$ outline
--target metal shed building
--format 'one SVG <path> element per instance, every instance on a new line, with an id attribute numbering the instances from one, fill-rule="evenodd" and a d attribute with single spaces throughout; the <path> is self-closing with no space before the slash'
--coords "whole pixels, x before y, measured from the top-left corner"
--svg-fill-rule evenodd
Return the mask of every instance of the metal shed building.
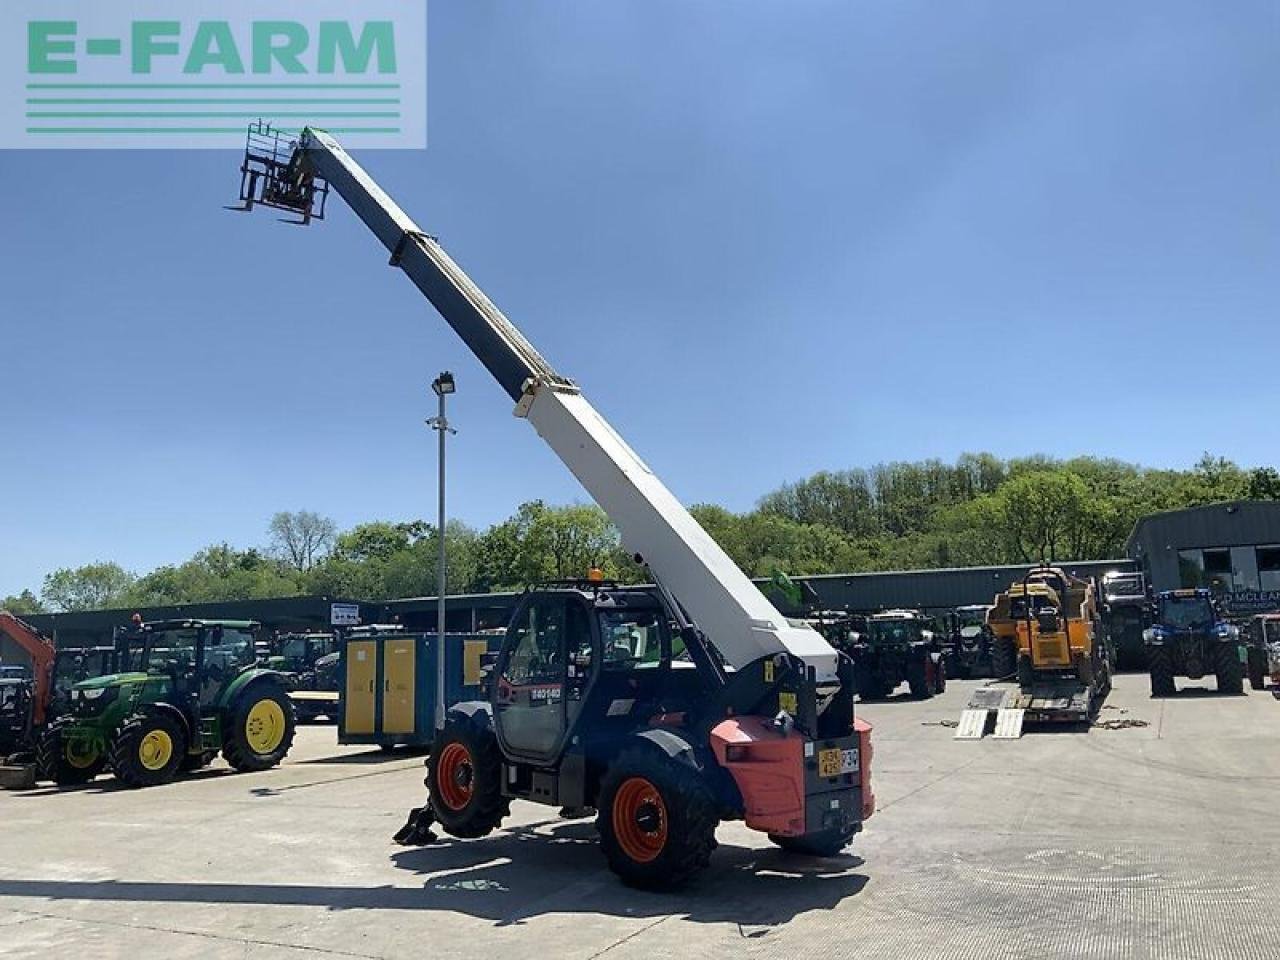
<path id="1" fill-rule="evenodd" d="M 1280 501 L 1234 501 L 1159 513 L 1138 520 L 1126 546 L 1156 591 L 1205 585 L 1220 594 L 1230 613 L 1243 614 L 1280 608 Z"/>

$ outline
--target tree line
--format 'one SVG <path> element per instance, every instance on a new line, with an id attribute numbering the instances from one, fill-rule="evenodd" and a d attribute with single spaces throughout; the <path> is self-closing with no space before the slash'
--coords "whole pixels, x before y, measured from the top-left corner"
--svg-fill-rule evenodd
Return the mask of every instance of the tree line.
<path id="1" fill-rule="evenodd" d="M 780 571 L 793 575 L 1120 557 L 1136 519 L 1147 513 L 1236 499 L 1280 499 L 1280 472 L 1270 467 L 1246 468 L 1207 453 L 1189 470 L 1151 469 L 1113 459 L 1028 457 L 1005 460 L 980 452 L 962 455 L 953 463 L 932 460 L 881 464 L 870 468 L 820 472 L 764 495 L 754 509 L 739 514 L 713 504 L 695 504 L 690 511 L 747 574 L 763 578 Z M 139 607 L 322 594 L 374 601 L 437 594 L 438 529 L 425 521 L 370 521 L 341 532 L 330 519 L 305 511 L 279 513 L 270 522 L 265 545 L 242 549 L 223 543 L 205 548 L 186 561 L 138 575 L 108 561 L 52 571 L 39 587 L 4 599 L 0 606 L 21 613 Z M 553 506 L 535 500 L 521 505 L 511 517 L 482 531 L 455 520 L 445 526 L 448 593 L 481 593 L 515 589 L 532 582 L 584 575 L 592 566 L 625 583 L 644 578 L 622 547 L 616 530 L 598 507 L 587 505 Z"/>

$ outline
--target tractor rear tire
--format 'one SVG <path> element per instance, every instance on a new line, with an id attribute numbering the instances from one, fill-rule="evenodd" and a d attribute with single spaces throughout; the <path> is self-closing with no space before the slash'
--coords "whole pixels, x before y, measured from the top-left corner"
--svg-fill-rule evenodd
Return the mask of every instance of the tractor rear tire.
<path id="1" fill-rule="evenodd" d="M 1265 652 L 1251 646 L 1248 650 L 1248 673 L 1250 685 L 1253 690 L 1265 690 L 1267 675 L 1267 657 Z"/>
<path id="2" fill-rule="evenodd" d="M 1176 692 L 1176 687 L 1171 656 L 1169 651 L 1162 647 L 1153 647 L 1148 649 L 1146 658 L 1150 675 L 1151 691 L 1151 696 L 1157 698 L 1173 696 Z"/>
<path id="3" fill-rule="evenodd" d="M 850 830 L 826 830 L 797 837 L 787 837 L 769 834 L 769 840 L 787 853 L 813 857 L 832 857 L 841 853 L 852 841 L 855 831 Z"/>
<path id="4" fill-rule="evenodd" d="M 596 825 L 609 867 L 626 885 L 648 890 L 668 890 L 682 884 L 709 865 L 710 855 L 716 846 L 715 831 L 720 819 L 716 802 L 704 778 L 696 769 L 647 745 L 624 750 L 607 771 L 601 785 Z"/>
<path id="5" fill-rule="evenodd" d="M 452 836 L 466 839 L 484 837 L 498 827 L 509 813 L 509 801 L 502 796 L 502 755 L 494 733 L 469 723 L 447 723 L 434 741 L 427 763 L 427 780 L 430 807 L 441 827 Z"/>
<path id="6" fill-rule="evenodd" d="M 123 723 L 110 744 L 110 763 L 115 777 L 126 786 L 133 788 L 155 786 L 171 782 L 176 776 L 186 751 L 186 733 L 179 721 L 166 712 L 131 717 Z"/>
<path id="7" fill-rule="evenodd" d="M 223 756 L 234 769 L 241 772 L 257 772 L 277 766 L 289 752 L 296 732 L 296 719 L 291 699 L 281 687 L 274 683 L 259 684 L 250 687 L 239 696 L 229 712 L 228 720 L 223 727 Z"/>
<path id="8" fill-rule="evenodd" d="M 70 753 L 62 735 L 65 728 L 70 725 L 69 719 L 53 722 L 42 731 L 37 742 L 36 759 L 37 776 L 41 779 L 50 780 L 60 787 L 84 784 L 92 780 L 105 769 L 107 757 L 98 753 L 88 757 Z"/>
<path id="9" fill-rule="evenodd" d="M 932 696 L 934 692 L 929 676 L 930 670 L 928 661 L 928 653 L 915 657 L 907 666 L 906 674 L 910 692 L 913 698 L 920 699 L 926 699 Z"/>
<path id="10" fill-rule="evenodd" d="M 1239 658 L 1239 649 L 1235 643 L 1222 643 L 1215 652 L 1216 660 L 1215 668 L 1218 692 L 1225 695 L 1242 695 L 1244 691 L 1243 687 L 1244 677 L 1244 665 Z"/>
<path id="11" fill-rule="evenodd" d="M 994 640 L 992 646 L 992 672 L 995 679 L 1005 679 L 1014 675 L 1017 668 L 1017 653 L 1015 641 L 1011 638 L 999 637 Z"/>

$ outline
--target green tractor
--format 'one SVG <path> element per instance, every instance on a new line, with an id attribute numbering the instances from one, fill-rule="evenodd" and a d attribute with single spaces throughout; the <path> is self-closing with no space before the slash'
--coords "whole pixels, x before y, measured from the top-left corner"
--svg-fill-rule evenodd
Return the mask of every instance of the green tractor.
<path id="1" fill-rule="evenodd" d="M 109 766 L 116 778 L 129 787 L 160 785 L 172 781 L 179 771 L 193 771 L 210 763 L 219 752 L 238 771 L 254 771 L 274 767 L 286 756 L 295 735 L 295 717 L 283 674 L 259 665 L 254 646 L 260 624 L 250 621 L 184 619 L 145 623 L 117 633 L 116 648 L 120 672 L 74 684 L 69 712 L 47 727 L 39 742 L 39 768 L 60 785 L 86 783 Z"/>

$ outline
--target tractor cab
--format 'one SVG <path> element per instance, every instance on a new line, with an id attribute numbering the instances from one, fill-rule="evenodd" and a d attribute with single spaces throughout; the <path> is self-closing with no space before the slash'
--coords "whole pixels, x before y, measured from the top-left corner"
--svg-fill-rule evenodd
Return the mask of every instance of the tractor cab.
<path id="1" fill-rule="evenodd" d="M 649 716 L 653 710 L 685 711 L 696 696 L 699 679 L 682 641 L 675 633 L 660 597 L 653 590 L 595 581 L 569 581 L 546 585 L 526 593 L 515 611 L 494 668 L 493 701 L 495 730 L 505 754 L 534 764 L 558 759 L 582 719 L 586 741 L 607 738 Z M 660 690 L 663 703 L 654 702 Z"/>
<path id="2" fill-rule="evenodd" d="M 946 669 L 948 676 L 972 678 L 990 675 L 992 667 L 992 635 L 987 621 L 992 605 L 978 604 L 957 607 L 946 616 Z"/>
<path id="3" fill-rule="evenodd" d="M 271 652 L 268 658 L 268 665 L 283 672 L 299 674 L 315 668 L 316 660 L 333 653 L 337 650 L 337 638 L 333 633 L 323 632 L 310 633 L 289 633 L 277 635 L 271 643 Z"/>

